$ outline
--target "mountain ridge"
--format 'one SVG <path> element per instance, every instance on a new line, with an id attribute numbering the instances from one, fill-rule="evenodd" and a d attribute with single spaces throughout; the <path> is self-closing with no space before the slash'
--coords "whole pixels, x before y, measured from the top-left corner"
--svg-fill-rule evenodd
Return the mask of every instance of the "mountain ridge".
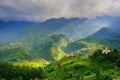
<path id="1" fill-rule="evenodd" d="M 120 35 L 117 33 L 115 28 L 114 30 L 111 24 L 117 24 L 116 21 L 119 21 L 119 18 L 105 17 L 99 17 L 101 18 L 92 19 L 80 18 L 82 19 L 77 18 L 73 18 L 69 19 L 63 18 L 55 19 L 55 18 L 47 20 L 47 21 L 36 24 L 36 26 L 28 26 L 26 27 L 18 33 L 16 33 L 20 35 L 19 36 L 12 38 L 14 39 L 10 41 L 4 44 L 5 43 L 1 44 L 0 46 L 0 50 L 5 49 L 5 47 L 9 47 L 12 52 L 13 48 L 17 48 L 16 43 L 21 44 L 18 46 L 22 48 L 23 50 L 23 54 L 25 49 L 30 55 L 34 56 L 38 56 L 39 58 L 43 58 L 49 61 L 60 60 L 63 56 L 64 58 L 65 54 L 71 52 L 76 54 L 87 53 L 92 53 L 92 50 L 95 51 L 91 48 L 97 49 L 96 47 L 102 48 L 106 46 L 113 48 L 119 49 L 120 41 Z M 13 44 L 14 47 L 13 47 L 9 46 L 9 44 Z M 11 55 L 15 54 L 20 51 L 17 51 L 13 53 Z M 115 21 L 110 24 L 108 25 L 109 22 L 113 21 Z M 3 38 L 7 36 L 2 37 L 0 34 L 0 38 Z M 116 26 L 118 27 L 117 30 L 119 27 L 119 25 Z M 1 30 L 3 29 L 2 27 Z M 25 57 L 24 55 L 22 56 Z M 106 21 L 107 19 L 108 21 Z M 1 40 L 0 41 L 2 43 Z M 21 53 L 20 55 L 22 55 Z M 29 58 L 31 58 L 30 56 Z M 4 33 L 4 30 L 3 31 Z M 9 31 L 8 32 L 9 34 Z M 7 55 L 7 52 L 6 53 Z"/>

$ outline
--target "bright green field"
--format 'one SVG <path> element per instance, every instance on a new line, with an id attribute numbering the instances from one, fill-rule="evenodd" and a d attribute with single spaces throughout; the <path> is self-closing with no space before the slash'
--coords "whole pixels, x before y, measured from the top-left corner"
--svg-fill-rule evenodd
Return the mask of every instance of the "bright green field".
<path id="1" fill-rule="evenodd" d="M 72 57 L 66 58 L 66 57 L 64 58 L 58 62 L 55 62 L 48 66 L 46 70 L 47 70 L 48 74 L 48 76 L 49 80 L 57 80 L 55 79 L 60 80 L 77 80 L 77 76 L 79 75 L 80 76 L 80 80 L 96 80 L 96 73 L 99 72 L 101 73 L 99 74 L 106 75 L 110 75 L 110 77 L 114 78 L 119 77 L 120 71 L 116 70 L 118 69 L 115 65 L 114 63 L 106 62 L 100 63 L 96 62 L 92 62 L 90 59 L 86 58 L 87 59 L 82 59 L 79 57 Z M 75 66 L 78 65 L 78 69 L 76 70 L 75 71 Z M 72 77 L 69 76 L 72 75 Z"/>
<path id="2" fill-rule="evenodd" d="M 14 62 L 13 65 L 18 66 L 23 66 L 36 67 L 44 67 L 49 64 L 49 62 L 45 60 L 34 60 L 30 61 L 24 60 L 26 61 L 18 62 Z"/>

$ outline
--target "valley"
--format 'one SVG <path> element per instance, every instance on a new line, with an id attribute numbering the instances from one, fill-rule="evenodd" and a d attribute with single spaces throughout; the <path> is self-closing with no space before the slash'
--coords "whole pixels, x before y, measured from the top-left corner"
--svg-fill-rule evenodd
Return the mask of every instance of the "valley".
<path id="1" fill-rule="evenodd" d="M 38 23 L 18 22 L 2 22 L 1 20 L 0 24 L 2 24 L 0 28 L 0 79 L 11 80 L 111 80 L 116 79 L 114 80 L 119 80 L 120 76 L 120 53 L 120 32 L 117 30 L 120 29 L 119 23 L 120 19 L 119 17 L 115 17 L 105 16 L 103 17 L 99 17 L 94 19 L 80 18 L 72 18 L 68 19 L 61 17 L 63 18 L 55 18 L 49 19 L 43 22 Z M 107 55 L 102 52 L 106 47 L 110 50 L 109 54 Z M 113 29 L 112 25 L 115 25 L 117 29 Z M 16 28 L 10 29 L 10 25 Z M 2 70 L 6 70 L 5 74 Z M 11 74 L 11 72 L 14 72 L 14 75 Z M 24 73 L 20 72 L 21 69 Z M 34 76 L 30 76 L 34 74 L 36 74 Z M 11 35 L 6 35 L 8 33 Z M 114 20 L 116 20 L 115 22 L 114 24 Z M 13 34 L 18 34 L 16 35 Z"/>

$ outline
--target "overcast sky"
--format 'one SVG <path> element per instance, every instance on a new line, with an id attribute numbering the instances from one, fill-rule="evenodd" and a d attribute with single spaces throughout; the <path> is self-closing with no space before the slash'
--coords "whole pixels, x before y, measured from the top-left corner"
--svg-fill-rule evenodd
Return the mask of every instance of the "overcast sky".
<path id="1" fill-rule="evenodd" d="M 32 21 L 36 22 L 43 21 L 50 18 L 55 18 L 64 17 L 68 18 L 75 17 L 82 17 L 93 18 L 97 16 L 111 15 L 112 16 L 120 16 L 120 0 L 0 0 L 0 20 L 4 20 L 9 21 L 13 20 L 18 21 Z"/>

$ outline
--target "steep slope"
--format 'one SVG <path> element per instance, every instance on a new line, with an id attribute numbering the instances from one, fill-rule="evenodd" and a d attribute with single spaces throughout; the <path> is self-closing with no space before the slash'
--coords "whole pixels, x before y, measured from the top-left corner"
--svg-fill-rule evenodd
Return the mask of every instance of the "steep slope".
<path id="1" fill-rule="evenodd" d="M 63 48 L 67 46 L 68 44 L 72 42 L 73 41 L 64 34 L 60 34 L 54 33 L 50 35 L 50 39 L 55 43 L 61 48 Z"/>
<path id="2" fill-rule="evenodd" d="M 67 53 L 72 52 L 73 53 L 78 50 L 82 48 L 85 48 L 88 47 L 84 44 L 80 42 L 76 41 L 77 42 L 73 42 L 68 45 L 65 50 Z"/>
<path id="3" fill-rule="evenodd" d="M 120 49 L 120 35 L 115 32 L 112 30 L 108 28 L 102 28 L 102 29 L 90 36 L 86 37 L 86 38 L 81 40 L 81 41 L 85 41 L 95 43 L 102 44 L 109 47 L 113 48 Z"/>
<path id="4" fill-rule="evenodd" d="M 48 42 L 45 44 L 41 46 L 39 46 L 32 52 L 37 56 L 39 56 L 44 59 L 49 60 L 47 61 L 59 60 L 63 57 L 64 57 L 65 54 L 64 51 L 61 50 L 54 42 L 50 41 L 51 42 Z"/>

